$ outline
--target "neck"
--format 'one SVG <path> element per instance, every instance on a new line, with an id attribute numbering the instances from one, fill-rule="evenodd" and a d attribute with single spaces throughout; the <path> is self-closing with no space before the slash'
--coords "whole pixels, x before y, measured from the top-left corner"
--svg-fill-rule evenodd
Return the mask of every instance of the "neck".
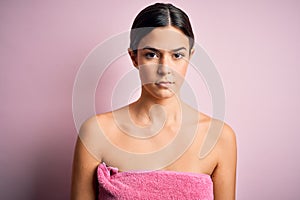
<path id="1" fill-rule="evenodd" d="M 181 110 L 182 102 L 176 95 L 172 95 L 174 96 L 168 98 L 160 99 L 154 97 L 148 93 L 142 90 L 142 93 L 140 98 L 135 102 L 130 105 L 130 112 L 132 116 L 138 124 L 143 125 L 148 125 L 152 123 L 155 117 L 156 118 L 160 118 L 163 114 L 161 111 L 157 110 L 150 114 L 150 110 L 154 105 L 158 105 L 163 109 L 165 116 L 165 125 L 170 125 L 176 123 L 178 123 L 181 119 Z"/>

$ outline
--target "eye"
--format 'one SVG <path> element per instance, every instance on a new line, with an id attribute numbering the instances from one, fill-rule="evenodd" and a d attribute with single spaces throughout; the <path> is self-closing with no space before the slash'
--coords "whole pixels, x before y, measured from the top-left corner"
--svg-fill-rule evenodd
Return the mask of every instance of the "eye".
<path id="1" fill-rule="evenodd" d="M 159 56 L 155 53 L 153 52 L 149 52 L 145 54 L 145 57 L 148 59 L 156 58 Z"/>
<path id="2" fill-rule="evenodd" d="M 184 54 L 180 53 L 174 53 L 173 55 L 175 59 L 180 59 L 184 57 Z"/>

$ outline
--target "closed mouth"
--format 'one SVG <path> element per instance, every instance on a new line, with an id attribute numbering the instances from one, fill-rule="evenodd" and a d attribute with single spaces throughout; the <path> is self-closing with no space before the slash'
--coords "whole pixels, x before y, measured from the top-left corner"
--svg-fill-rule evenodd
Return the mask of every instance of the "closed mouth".
<path id="1" fill-rule="evenodd" d="M 160 82 L 156 82 L 155 85 L 167 88 L 174 84 L 176 82 L 166 81 L 158 81 Z"/>

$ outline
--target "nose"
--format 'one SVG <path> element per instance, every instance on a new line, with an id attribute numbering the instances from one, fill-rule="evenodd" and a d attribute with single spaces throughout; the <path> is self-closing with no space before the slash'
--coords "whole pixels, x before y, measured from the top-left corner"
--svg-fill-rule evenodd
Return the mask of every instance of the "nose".
<path id="1" fill-rule="evenodd" d="M 171 72 L 170 68 L 167 66 L 160 64 L 157 71 L 158 74 L 163 75 L 170 74 Z"/>
<path id="2" fill-rule="evenodd" d="M 170 74 L 171 72 L 171 70 L 169 66 L 170 66 L 169 63 L 168 59 L 164 56 L 164 57 L 161 58 L 160 61 L 157 72 L 158 74 L 163 75 Z"/>

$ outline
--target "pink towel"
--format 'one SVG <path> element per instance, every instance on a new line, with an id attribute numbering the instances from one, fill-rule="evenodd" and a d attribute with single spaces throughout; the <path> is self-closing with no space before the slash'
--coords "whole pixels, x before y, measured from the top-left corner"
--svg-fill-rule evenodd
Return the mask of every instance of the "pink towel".
<path id="1" fill-rule="evenodd" d="M 99 185 L 99 191 L 98 200 L 105 200 L 161 200 L 176 199 L 185 200 L 213 200 L 213 184 L 209 175 L 203 174 L 185 172 L 165 171 L 162 170 L 158 171 L 138 171 L 118 172 L 117 168 L 107 166 L 103 163 L 98 166 L 97 173 Z"/>

